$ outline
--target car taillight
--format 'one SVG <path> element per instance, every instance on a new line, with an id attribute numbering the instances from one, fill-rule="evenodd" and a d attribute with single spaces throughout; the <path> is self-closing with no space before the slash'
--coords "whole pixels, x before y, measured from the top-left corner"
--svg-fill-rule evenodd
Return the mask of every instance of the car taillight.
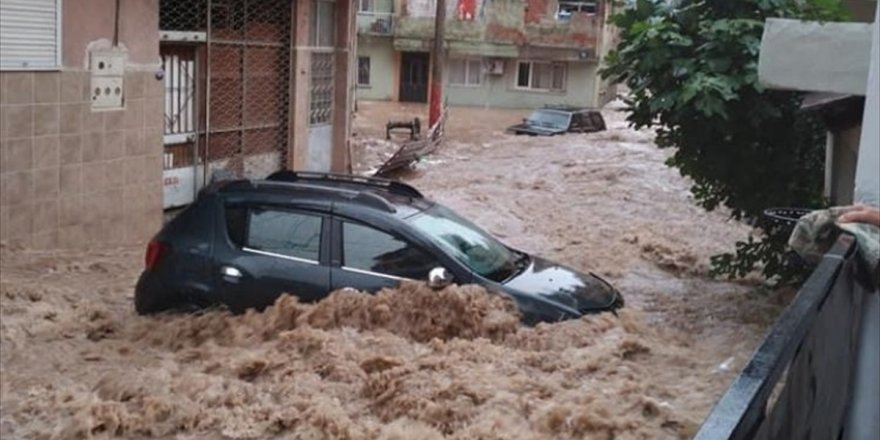
<path id="1" fill-rule="evenodd" d="M 145 257 L 145 266 L 147 270 L 154 268 L 159 262 L 164 255 L 168 252 L 169 248 L 168 244 L 153 240 L 148 244 Z"/>

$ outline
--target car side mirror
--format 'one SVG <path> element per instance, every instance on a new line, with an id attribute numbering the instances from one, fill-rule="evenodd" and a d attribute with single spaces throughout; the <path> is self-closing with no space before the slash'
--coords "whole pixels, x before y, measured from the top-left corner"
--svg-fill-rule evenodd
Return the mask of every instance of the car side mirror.
<path id="1" fill-rule="evenodd" d="M 452 284 L 453 278 L 451 274 L 443 267 L 436 267 L 431 269 L 428 275 L 428 280 L 427 285 L 432 289 L 438 290 L 446 287 Z"/>

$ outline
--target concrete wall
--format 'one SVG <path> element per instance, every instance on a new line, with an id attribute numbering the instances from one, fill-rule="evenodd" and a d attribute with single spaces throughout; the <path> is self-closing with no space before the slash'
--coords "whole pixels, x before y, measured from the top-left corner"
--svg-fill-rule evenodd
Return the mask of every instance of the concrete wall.
<path id="1" fill-rule="evenodd" d="M 505 62 L 504 75 L 483 75 L 481 85 L 477 87 L 447 85 L 446 93 L 449 104 L 458 105 L 511 108 L 532 108 L 541 106 L 545 104 L 565 104 L 583 106 L 593 105 L 594 101 L 593 91 L 594 87 L 596 64 L 592 63 L 568 63 L 566 82 L 566 90 L 562 92 L 544 92 L 520 90 L 515 88 L 517 65 L 516 60 L 509 60 Z"/>
<path id="2" fill-rule="evenodd" d="M 504 75 L 484 75 L 480 87 L 446 86 L 447 101 L 453 105 L 475 105 L 491 107 L 528 108 L 553 103 L 586 106 L 600 106 L 616 97 L 616 86 L 598 78 L 597 72 L 600 60 L 616 43 L 618 31 L 604 24 L 612 12 L 612 2 L 599 0 L 597 14 L 576 14 L 569 20 L 556 20 L 558 0 L 447 0 L 446 39 L 450 57 L 486 57 L 506 60 Z M 371 86 L 357 89 L 357 98 L 368 100 L 396 100 L 400 54 L 405 51 L 429 52 L 433 33 L 434 0 L 398 0 L 393 35 L 389 37 L 360 35 L 357 55 L 371 57 Z M 569 65 L 566 92 L 535 92 L 514 89 L 517 59 L 565 62 Z"/>
<path id="3" fill-rule="evenodd" d="M 385 13 L 389 13 L 394 12 L 395 8 L 395 0 L 373 0 L 373 12 Z"/>
<path id="4" fill-rule="evenodd" d="M 125 109 L 110 111 L 92 111 L 90 103 L 90 76 L 87 70 L 88 46 L 101 39 L 105 45 L 113 39 L 115 0 L 66 0 L 63 6 L 62 69 L 46 72 L 0 71 L 0 241 L 42 248 L 142 243 L 155 233 L 162 221 L 162 168 L 163 86 L 153 77 L 158 65 L 158 0 L 128 0 L 121 2 L 119 43 L 130 50 L 125 76 Z"/>
<path id="5" fill-rule="evenodd" d="M 831 145 L 830 158 L 826 152 L 826 172 L 830 171 L 830 175 L 826 177 L 825 188 L 826 194 L 834 205 L 848 205 L 853 203 L 854 185 L 856 172 L 861 126 L 857 125 L 831 134 Z"/>
<path id="6" fill-rule="evenodd" d="M 483 74 L 481 84 L 477 86 L 459 86 L 447 84 L 445 90 L 447 100 L 450 105 L 457 105 L 508 108 L 533 108 L 548 104 L 565 104 L 579 106 L 599 106 L 606 102 L 605 95 L 597 95 L 596 90 L 607 90 L 599 87 L 597 71 L 598 65 L 593 62 L 568 62 L 565 92 L 551 92 L 529 91 L 515 88 L 517 60 L 505 60 L 504 74 L 500 75 Z M 357 99 L 370 100 L 397 100 L 398 74 L 400 60 L 399 53 L 393 50 L 389 39 L 360 39 L 358 50 L 358 56 L 371 56 L 371 87 L 357 87 Z"/>
<path id="7" fill-rule="evenodd" d="M 63 35 L 62 42 L 62 55 L 64 67 L 88 69 L 88 57 L 85 49 L 89 43 L 103 38 L 109 41 L 113 40 L 115 0 L 64 0 L 62 6 L 63 11 L 62 22 Z M 126 0 L 120 2 L 119 42 L 128 49 L 128 64 L 143 65 L 155 65 L 159 60 L 158 33 L 158 0 Z"/>
<path id="8" fill-rule="evenodd" d="M 335 46 L 331 49 L 334 56 L 333 109 L 330 138 L 330 152 L 323 151 L 310 135 L 312 128 L 309 123 L 311 63 L 312 56 L 315 52 L 325 50 L 313 47 L 310 38 L 310 25 L 313 13 L 311 0 L 297 0 L 296 4 L 295 27 L 293 35 L 290 107 L 290 132 L 289 147 L 292 153 L 288 155 L 288 168 L 299 170 L 345 172 L 350 169 L 351 159 L 349 153 L 349 145 L 351 133 L 351 114 L 355 95 L 354 76 L 356 65 L 352 65 L 356 60 L 356 4 L 354 0 L 336 1 L 336 13 Z M 330 154 L 329 170 L 322 164 L 317 164 L 315 158 L 323 158 Z"/>
<path id="9" fill-rule="evenodd" d="M 448 41 L 460 40 L 476 42 L 482 44 L 491 43 L 548 47 L 562 47 L 579 50 L 596 47 L 597 38 L 603 26 L 602 16 L 607 2 L 599 0 L 599 11 L 596 15 L 576 14 L 569 20 L 556 21 L 557 0 L 448 0 L 446 31 Z M 433 19 L 435 4 L 434 0 L 402 0 L 399 17 L 395 26 L 394 37 L 422 39 L 430 39 L 433 34 Z"/>
<path id="10" fill-rule="evenodd" d="M 592 104 L 593 106 L 600 107 L 616 98 L 617 94 L 617 85 L 604 79 L 596 72 L 595 79 L 595 90 L 594 95 L 596 99 Z M 609 52 L 616 47 L 619 42 L 619 29 L 614 26 L 606 25 L 602 29 L 598 49 L 597 57 L 601 68 L 601 64 Z M 604 10 L 604 21 L 607 23 L 611 16 L 616 12 L 612 2 Z"/>
<path id="11" fill-rule="evenodd" d="M 393 48 L 390 39 L 379 37 L 375 38 L 361 38 L 358 44 L 358 56 L 371 57 L 370 86 L 357 86 L 357 99 L 389 101 L 395 99 L 397 95 L 397 82 L 396 75 L 399 58 Z"/>
<path id="12" fill-rule="evenodd" d="M 758 75 L 761 83 L 769 88 L 806 91 L 829 92 L 858 95 L 865 95 L 870 57 L 865 54 L 871 54 L 871 38 L 872 26 L 865 23 L 828 23 L 773 18 L 766 20 L 759 55 Z M 821 63 L 817 63 L 817 56 L 821 56 Z"/>
<path id="13" fill-rule="evenodd" d="M 875 9 L 875 20 L 872 26 L 871 47 L 867 53 L 870 58 L 865 107 L 864 111 L 855 183 L 855 198 L 858 202 L 880 206 L 880 173 L 878 169 L 880 162 L 880 128 L 877 121 L 880 117 L 880 67 L 880 14 L 880 4 Z"/>

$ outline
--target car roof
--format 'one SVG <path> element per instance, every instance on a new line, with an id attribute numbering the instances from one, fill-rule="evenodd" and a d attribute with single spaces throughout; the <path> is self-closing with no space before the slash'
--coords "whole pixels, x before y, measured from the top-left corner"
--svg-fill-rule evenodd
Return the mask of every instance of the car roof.
<path id="1" fill-rule="evenodd" d="M 543 110 L 553 110 L 569 112 L 577 112 L 598 111 L 592 108 L 586 107 L 579 107 L 567 105 L 562 105 L 549 104 L 540 108 Z"/>
<path id="2" fill-rule="evenodd" d="M 553 113 L 566 115 L 570 115 L 572 112 L 566 110 L 562 110 L 553 108 L 539 108 L 533 111 L 535 112 L 548 113 Z"/>
<path id="3" fill-rule="evenodd" d="M 361 208 L 384 213 L 399 218 L 407 218 L 429 208 L 435 204 L 426 198 L 416 189 L 404 183 L 390 180 L 339 174 L 280 171 L 262 180 L 233 180 L 224 182 L 213 188 L 216 193 L 242 195 L 256 202 L 272 202 L 279 195 L 292 204 L 323 204 L 345 205 L 352 208 Z"/>

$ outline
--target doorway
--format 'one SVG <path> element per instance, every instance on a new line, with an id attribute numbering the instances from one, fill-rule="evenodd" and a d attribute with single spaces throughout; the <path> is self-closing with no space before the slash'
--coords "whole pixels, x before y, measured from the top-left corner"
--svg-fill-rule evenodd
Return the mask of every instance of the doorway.
<path id="1" fill-rule="evenodd" d="M 193 201 L 198 190 L 204 183 L 199 180 L 198 134 L 205 128 L 199 116 L 200 108 L 201 85 L 197 79 L 200 74 L 201 64 L 199 54 L 204 50 L 201 45 L 163 41 L 160 45 L 160 52 L 165 90 L 164 98 L 163 173 L 163 206 L 167 209 L 187 205 Z"/>
<path id="2" fill-rule="evenodd" d="M 403 52 L 401 58 L 400 99 L 403 102 L 427 102 L 429 58 L 429 54 L 425 53 L 409 52 Z"/>
<path id="3" fill-rule="evenodd" d="M 160 47 L 165 86 L 164 167 L 164 207 L 171 208 L 191 203 L 203 185 L 214 179 L 237 178 L 261 178 L 286 167 L 289 141 L 290 43 L 293 26 L 290 0 L 160 0 L 159 19 Z"/>

